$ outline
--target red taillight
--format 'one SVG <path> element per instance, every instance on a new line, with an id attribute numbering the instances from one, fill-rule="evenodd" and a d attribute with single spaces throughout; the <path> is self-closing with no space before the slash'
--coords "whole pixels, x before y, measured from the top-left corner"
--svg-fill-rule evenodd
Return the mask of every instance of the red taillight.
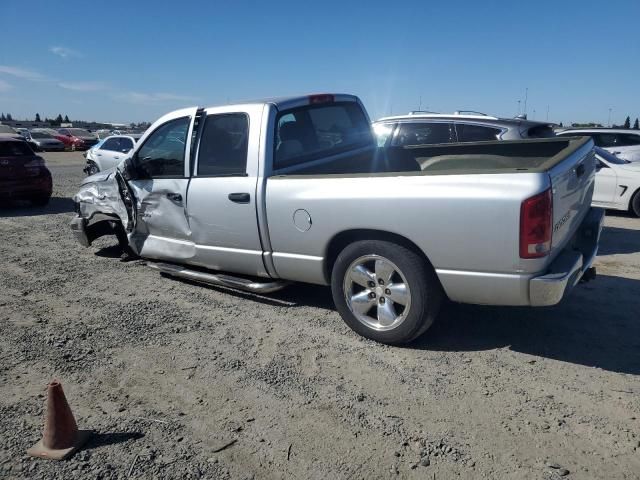
<path id="1" fill-rule="evenodd" d="M 309 103 L 313 105 L 314 104 L 330 103 L 334 101 L 334 95 L 330 94 L 314 94 L 316 95 L 311 95 L 307 98 L 309 98 Z"/>
<path id="2" fill-rule="evenodd" d="M 520 258 L 539 258 L 548 255 L 551 249 L 552 231 L 552 196 L 551 189 L 548 190 L 523 201 L 521 206 L 520 225 Z"/>

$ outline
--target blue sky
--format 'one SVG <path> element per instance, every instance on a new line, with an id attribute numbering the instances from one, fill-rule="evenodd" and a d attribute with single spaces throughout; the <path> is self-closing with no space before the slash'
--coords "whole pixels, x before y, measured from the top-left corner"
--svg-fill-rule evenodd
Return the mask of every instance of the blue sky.
<path id="1" fill-rule="evenodd" d="M 21 117 L 68 115 L 73 119 L 121 122 L 151 120 L 170 110 L 184 106 L 221 104 L 246 99 L 323 91 L 354 93 L 362 98 L 372 118 L 417 109 L 422 96 L 422 107 L 440 111 L 471 109 L 504 116 L 515 115 L 528 87 L 528 118 L 547 119 L 558 122 L 591 121 L 606 123 L 612 108 L 612 122 L 622 123 L 627 115 L 640 118 L 640 0 L 599 2 L 591 1 L 480 2 L 474 1 L 326 1 L 318 2 L 284 1 L 259 2 L 232 1 L 55 1 L 3 2 L 0 41 L 0 110 Z"/>

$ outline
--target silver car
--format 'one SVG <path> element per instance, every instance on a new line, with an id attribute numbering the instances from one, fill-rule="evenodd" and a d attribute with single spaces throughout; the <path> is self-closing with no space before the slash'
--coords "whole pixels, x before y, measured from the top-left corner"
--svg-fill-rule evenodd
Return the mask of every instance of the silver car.
<path id="1" fill-rule="evenodd" d="M 524 118 L 499 118 L 476 112 L 458 111 L 452 114 L 445 114 L 426 112 L 411 112 L 407 115 L 381 118 L 372 124 L 380 147 L 454 143 L 503 140 L 516 140 L 532 138 L 546 138 L 554 136 L 552 123 L 531 121 Z"/>
<path id="2" fill-rule="evenodd" d="M 87 174 L 92 175 L 101 171 L 109 169 L 115 166 L 128 156 L 128 153 L 133 149 L 135 144 L 141 136 L 140 134 L 132 134 L 130 135 L 115 135 L 108 137 L 95 146 L 89 149 L 86 154 L 87 164 L 84 170 Z"/>
<path id="3" fill-rule="evenodd" d="M 50 134 L 46 132 L 37 130 L 33 130 L 31 131 L 27 131 L 25 135 L 28 141 L 36 145 L 40 151 L 64 151 L 65 147 L 64 143 L 54 137 Z"/>

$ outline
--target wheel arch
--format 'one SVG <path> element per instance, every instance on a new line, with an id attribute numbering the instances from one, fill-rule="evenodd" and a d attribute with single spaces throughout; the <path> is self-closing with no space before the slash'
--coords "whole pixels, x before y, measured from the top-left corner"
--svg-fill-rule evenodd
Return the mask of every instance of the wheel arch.
<path id="1" fill-rule="evenodd" d="M 627 210 L 632 213 L 634 213 L 633 206 L 633 204 L 636 199 L 640 199 L 640 187 L 638 187 L 629 197 L 629 201 L 628 203 Z"/>
<path id="2" fill-rule="evenodd" d="M 351 229 L 337 233 L 332 239 L 327 246 L 324 265 L 324 272 L 325 280 L 330 283 L 333 268 L 336 260 L 341 251 L 348 245 L 357 241 L 370 240 L 375 240 L 386 241 L 398 244 L 415 252 L 422 258 L 428 266 L 435 270 L 430 260 L 423 250 L 419 247 L 411 240 L 401 235 L 383 230 L 371 229 Z"/>

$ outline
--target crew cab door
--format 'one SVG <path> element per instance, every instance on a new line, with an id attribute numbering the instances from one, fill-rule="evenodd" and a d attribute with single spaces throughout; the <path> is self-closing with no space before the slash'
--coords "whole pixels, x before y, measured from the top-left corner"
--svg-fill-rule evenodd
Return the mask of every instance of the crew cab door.
<path id="1" fill-rule="evenodd" d="M 129 244 L 141 256 L 172 261 L 187 261 L 195 255 L 186 210 L 187 193 L 189 181 L 189 166 L 190 142 L 196 111 L 196 107 L 175 112 L 156 127 L 149 135 L 145 135 L 132 157 L 130 164 L 127 168 L 128 184 L 133 195 L 136 222 L 133 230 L 129 235 Z"/>
<path id="2" fill-rule="evenodd" d="M 188 189 L 187 208 L 196 255 L 192 263 L 216 270 L 258 276 L 267 276 L 262 256 L 263 252 L 258 229 L 256 191 L 258 178 L 260 137 L 263 105 L 246 105 L 206 109 L 200 123 L 192 178 Z"/>

